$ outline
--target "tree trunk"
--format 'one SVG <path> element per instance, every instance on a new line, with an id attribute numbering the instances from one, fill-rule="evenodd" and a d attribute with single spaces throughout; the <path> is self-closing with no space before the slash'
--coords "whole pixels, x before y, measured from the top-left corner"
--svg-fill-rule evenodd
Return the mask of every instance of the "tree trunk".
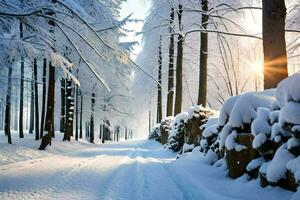
<path id="1" fill-rule="evenodd" d="M 47 134 L 43 136 L 41 144 L 39 148 L 39 150 L 45 150 L 46 147 L 49 143 L 51 146 L 52 130 L 54 130 L 54 116 L 55 96 L 55 68 L 50 62 L 49 65 L 49 77 L 48 88 L 47 107 L 47 111 L 45 123 L 45 131 L 47 131 Z"/>
<path id="2" fill-rule="evenodd" d="M 80 98 L 81 96 L 80 105 L 80 127 L 79 138 L 82 139 L 82 124 L 83 110 L 83 96 L 80 90 Z"/>
<path id="3" fill-rule="evenodd" d="M 200 59 L 199 66 L 200 64 L 199 71 L 199 82 L 198 101 L 198 105 L 203 105 L 201 106 L 206 107 L 207 91 L 207 71 L 208 43 L 208 33 L 206 32 L 201 32 L 200 35 L 201 40 L 200 53 Z M 201 23 L 203 29 L 207 29 L 208 22 L 209 16 L 207 15 L 208 9 L 208 0 L 201 0 L 202 10 L 203 11 Z"/>
<path id="4" fill-rule="evenodd" d="M 46 59 L 44 59 L 43 62 L 43 76 L 42 81 L 43 86 L 42 103 L 41 121 L 40 128 L 40 138 L 44 137 L 43 136 L 44 127 L 45 119 L 45 115 L 46 99 L 46 71 L 47 66 Z"/>
<path id="5" fill-rule="evenodd" d="M 29 133 L 31 134 L 33 133 L 34 125 L 34 73 L 32 72 L 31 90 L 30 106 L 30 116 Z"/>
<path id="6" fill-rule="evenodd" d="M 61 81 L 61 108 L 60 125 L 60 132 L 65 132 L 65 128 L 66 114 L 66 104 L 65 106 L 66 102 L 66 80 L 67 79 L 63 78 L 59 81 Z"/>
<path id="7" fill-rule="evenodd" d="M 19 110 L 19 136 L 20 138 L 24 138 L 23 127 L 23 110 L 24 92 L 24 59 L 25 58 L 21 57 L 21 66 L 20 73 L 21 71 L 20 89 L 20 93 Z M 20 38 L 23 38 L 23 23 L 24 22 L 20 21 Z"/>
<path id="8" fill-rule="evenodd" d="M 95 93 L 92 94 L 91 103 L 91 110 L 90 125 L 90 143 L 94 143 L 94 113 L 95 107 L 94 109 L 95 105 Z"/>
<path id="9" fill-rule="evenodd" d="M 174 115 L 181 113 L 182 107 L 182 84 L 183 58 L 183 47 L 184 39 L 182 35 L 180 35 L 178 36 L 177 49 L 177 54 L 176 79 L 176 84 L 175 103 L 175 108 Z M 182 29 L 182 25 L 181 21 L 182 19 L 182 15 L 183 9 L 182 11 L 182 6 L 180 3 L 179 8 L 178 15 L 179 27 L 181 31 Z"/>
<path id="10" fill-rule="evenodd" d="M 287 59 L 286 45 L 285 36 L 285 27 L 286 11 L 285 0 L 263 0 L 263 39 L 264 61 L 264 89 L 276 88 L 279 82 L 288 76 Z"/>
<path id="11" fill-rule="evenodd" d="M 39 128 L 39 112 L 38 95 L 39 95 L 38 92 L 38 80 L 37 63 L 37 59 L 34 59 L 34 81 L 35 85 L 34 83 L 35 97 L 34 95 L 35 99 L 35 104 L 34 102 L 35 106 L 35 140 L 39 140 L 39 133 L 40 135 Z"/>
<path id="12" fill-rule="evenodd" d="M 74 103 L 73 98 L 74 100 L 72 93 L 72 82 L 71 80 L 67 80 L 66 87 L 66 114 L 65 131 L 63 141 L 68 140 L 66 141 L 70 141 L 73 134 L 73 119 L 74 107 Z"/>
<path id="13" fill-rule="evenodd" d="M 76 106 L 75 104 L 76 109 L 75 114 L 76 114 L 76 118 L 75 131 L 75 140 L 78 140 L 78 122 L 79 124 L 78 120 L 78 116 L 79 108 L 78 110 L 79 105 L 79 101 L 78 96 L 79 96 L 78 92 L 79 94 L 79 90 L 78 86 L 74 86 L 76 87 L 76 92 L 75 96 L 76 100 Z"/>
<path id="14" fill-rule="evenodd" d="M 12 75 L 12 66 L 9 67 L 8 77 L 7 92 L 6 97 L 6 101 L 5 118 L 5 134 L 7 135 L 8 139 L 8 143 L 11 144 L 12 144 L 11 131 L 10 129 L 11 125 L 11 93 L 12 87 L 11 83 Z"/>
<path id="15" fill-rule="evenodd" d="M 160 123 L 162 119 L 162 85 L 161 87 L 162 81 L 162 50 L 161 52 L 162 46 L 161 48 L 162 42 L 162 38 L 160 35 L 159 46 L 159 50 L 158 67 L 158 86 L 157 84 L 158 89 L 157 104 L 157 123 Z"/>
<path id="16" fill-rule="evenodd" d="M 19 110 L 19 136 L 20 138 L 24 138 L 23 127 L 23 110 L 24 94 L 24 59 L 22 56 L 21 61 L 21 72 L 20 89 L 20 93 Z"/>
<path id="17" fill-rule="evenodd" d="M 175 12 L 174 8 L 171 8 L 170 21 L 170 25 L 169 30 L 170 36 L 169 55 L 169 62 L 168 81 L 168 86 L 167 103 L 167 116 L 173 116 L 174 90 L 174 42 L 173 25 Z"/>
<path id="18" fill-rule="evenodd" d="M 101 128 L 102 132 L 101 130 L 102 134 L 102 142 L 104 145 L 105 141 L 105 135 L 104 124 L 100 125 L 103 126 Z"/>

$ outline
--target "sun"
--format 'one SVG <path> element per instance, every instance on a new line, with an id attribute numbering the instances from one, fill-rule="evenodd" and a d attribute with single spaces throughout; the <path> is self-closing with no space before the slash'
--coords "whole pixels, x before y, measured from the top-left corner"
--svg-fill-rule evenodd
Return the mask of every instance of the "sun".
<path id="1" fill-rule="evenodd" d="M 256 74 L 262 74 L 263 72 L 263 65 L 262 61 L 257 61 L 251 64 L 251 71 L 255 73 Z"/>

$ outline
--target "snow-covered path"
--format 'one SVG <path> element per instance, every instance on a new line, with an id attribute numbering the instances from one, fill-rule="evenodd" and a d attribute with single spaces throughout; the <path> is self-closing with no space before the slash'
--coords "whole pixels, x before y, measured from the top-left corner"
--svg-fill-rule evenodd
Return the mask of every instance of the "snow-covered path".
<path id="1" fill-rule="evenodd" d="M 224 169 L 215 167 L 209 166 L 192 156 L 175 161 L 175 154 L 163 149 L 158 143 L 151 141 L 133 141 L 125 143 L 98 145 L 69 153 L 53 155 L 46 157 L 13 163 L 0 166 L 0 199 L 62 199 L 66 200 L 71 199 L 96 199 L 103 200 L 114 199 L 119 200 L 123 199 L 134 200 L 147 199 L 152 200 L 161 199 L 165 200 L 172 199 L 259 199 L 263 194 L 266 199 L 289 199 L 292 193 L 276 188 L 271 188 L 261 189 L 256 182 L 252 181 L 247 183 L 243 183 L 243 187 L 239 186 L 241 182 L 247 182 L 243 179 L 232 181 L 225 177 Z M 253 195 L 248 193 L 252 191 L 256 191 Z M 229 188 L 234 188 L 232 192 Z"/>

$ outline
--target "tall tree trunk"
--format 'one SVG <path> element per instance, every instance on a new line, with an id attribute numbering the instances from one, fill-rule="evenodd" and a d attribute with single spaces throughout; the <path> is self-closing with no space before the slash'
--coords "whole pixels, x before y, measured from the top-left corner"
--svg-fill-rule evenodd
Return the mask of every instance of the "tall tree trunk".
<path id="1" fill-rule="evenodd" d="M 162 42 L 162 38 L 160 35 L 159 45 L 159 49 L 158 66 L 158 86 L 157 84 L 158 89 L 157 104 L 157 123 L 160 123 L 162 119 L 162 85 L 161 87 L 162 81 L 162 46 L 161 48 Z"/>
<path id="2" fill-rule="evenodd" d="M 17 110 L 19 110 L 18 99 L 18 95 L 17 86 L 15 86 L 15 89 L 13 91 L 15 92 L 14 97 L 15 97 L 14 104 L 14 112 L 12 116 L 14 117 L 14 130 L 17 131 L 18 129 L 18 115 L 19 111 Z"/>
<path id="3" fill-rule="evenodd" d="M 65 128 L 66 114 L 66 104 L 65 106 L 66 102 L 66 80 L 67 79 L 63 78 L 60 80 L 61 84 L 61 108 L 60 125 L 60 132 L 65 132 Z"/>
<path id="4" fill-rule="evenodd" d="M 201 44 L 200 49 L 200 59 L 199 66 L 200 64 L 199 71 L 199 82 L 198 101 L 198 105 L 203 105 L 201 106 L 206 107 L 207 93 L 207 72 L 208 44 L 208 33 L 206 32 L 201 32 L 200 35 Z M 209 16 L 207 15 L 208 9 L 208 0 L 201 0 L 202 10 L 203 11 L 202 16 L 201 25 L 203 29 L 207 29 L 208 22 Z"/>
<path id="5" fill-rule="evenodd" d="M 20 72 L 21 72 L 20 89 L 20 93 L 19 110 L 19 136 L 20 138 L 24 138 L 23 127 L 23 110 L 24 92 L 24 59 L 25 58 L 21 57 L 21 67 Z M 20 37 L 22 40 L 23 36 L 23 23 L 24 22 L 20 21 Z"/>
<path id="6" fill-rule="evenodd" d="M 54 116 L 55 96 L 55 68 L 50 61 L 49 66 L 49 72 L 48 89 L 47 106 L 47 110 L 45 124 L 45 131 L 47 131 L 47 134 L 43 136 L 41 144 L 39 148 L 39 150 L 45 150 L 46 146 L 50 144 L 51 146 L 52 130 L 54 130 Z"/>
<path id="7" fill-rule="evenodd" d="M 73 134 L 73 123 L 74 105 L 74 98 L 72 94 L 73 87 L 72 86 L 72 82 L 71 80 L 67 80 L 66 85 L 66 116 L 65 129 L 64 136 L 63 140 L 66 141 L 64 140 L 70 141 Z"/>
<path id="8" fill-rule="evenodd" d="M 83 110 L 83 96 L 80 90 L 80 99 L 81 97 L 80 102 L 80 127 L 79 138 L 82 139 L 82 124 Z"/>
<path id="9" fill-rule="evenodd" d="M 6 101 L 5 118 L 5 134 L 7 135 L 8 139 L 8 143 L 11 144 L 12 144 L 11 131 L 10 129 L 11 125 L 11 93 L 12 87 L 11 83 L 12 75 L 12 66 L 10 65 L 8 73 L 8 79 L 7 88 Z M 10 64 L 12 64 L 11 62 Z"/>
<path id="10" fill-rule="evenodd" d="M 31 87 L 31 91 L 30 106 L 30 116 L 29 129 L 29 133 L 31 134 L 33 133 L 34 125 L 34 74 L 32 69 L 32 74 Z"/>
<path id="11" fill-rule="evenodd" d="M 74 86 L 76 87 L 76 92 L 75 96 L 76 100 L 76 106 L 75 104 L 76 109 L 75 114 L 76 114 L 76 118 L 75 131 L 75 140 L 78 140 L 78 123 L 80 122 L 78 122 L 79 102 L 79 90 L 78 86 Z"/>
<path id="12" fill-rule="evenodd" d="M 43 76 L 42 81 L 43 86 L 42 103 L 41 121 L 40 128 L 40 138 L 44 137 L 43 136 L 44 127 L 45 121 L 45 115 L 46 99 L 46 78 L 47 62 L 45 58 L 43 61 Z"/>
<path id="13" fill-rule="evenodd" d="M 95 93 L 92 93 L 91 104 L 91 109 L 90 124 L 90 143 L 94 143 L 94 118 L 95 102 Z"/>
<path id="14" fill-rule="evenodd" d="M 39 140 L 39 133 L 40 135 L 39 128 L 39 110 L 38 95 L 39 95 L 38 92 L 38 78 L 37 59 L 34 59 L 34 77 L 35 85 L 34 83 L 35 97 L 35 140 Z"/>
<path id="15" fill-rule="evenodd" d="M 170 21 L 170 25 L 169 30 L 170 36 L 169 55 L 169 62 L 168 81 L 168 86 L 167 103 L 167 116 L 173 116 L 174 90 L 174 42 L 173 25 L 175 12 L 174 8 L 171 8 Z"/>
<path id="16" fill-rule="evenodd" d="M 264 61 L 264 89 L 275 88 L 279 82 L 288 76 L 287 59 L 286 45 L 285 36 L 285 29 L 286 11 L 285 0 L 263 0 L 263 39 Z"/>
<path id="17" fill-rule="evenodd" d="M 176 85 L 175 102 L 175 106 L 174 115 L 176 115 L 180 113 L 182 109 L 182 84 L 183 58 L 183 47 L 184 39 L 182 35 L 180 35 L 178 36 L 177 49 L 177 59 L 176 66 Z M 179 29 L 182 30 L 182 13 L 183 11 L 182 6 L 183 5 L 179 4 L 178 19 L 179 25 Z"/>
<path id="18" fill-rule="evenodd" d="M 102 142 L 104 145 L 105 141 L 105 135 L 104 124 L 101 125 L 101 131 L 102 129 L 101 133 L 102 131 Z"/>
<path id="19" fill-rule="evenodd" d="M 24 59 L 22 56 L 21 61 L 21 72 L 20 89 L 20 93 L 19 110 L 19 136 L 20 138 L 24 138 L 23 127 L 23 110 L 24 94 Z"/>

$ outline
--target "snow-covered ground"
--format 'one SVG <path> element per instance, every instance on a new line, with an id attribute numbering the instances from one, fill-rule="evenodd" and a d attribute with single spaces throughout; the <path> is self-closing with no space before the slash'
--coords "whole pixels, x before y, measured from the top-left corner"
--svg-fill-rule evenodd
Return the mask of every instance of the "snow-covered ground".
<path id="1" fill-rule="evenodd" d="M 155 200 L 160 199 L 167 200 L 184 199 L 209 200 L 246 199 L 253 200 L 258 199 L 287 200 L 291 198 L 294 193 L 278 188 L 267 187 L 263 189 L 259 185 L 258 181 L 248 181 L 245 176 L 235 180 L 227 178 L 224 166 L 218 167 L 208 165 L 198 152 L 194 151 L 188 156 L 184 156 L 177 160 L 175 154 L 165 149 L 157 142 L 142 140 L 102 144 L 89 144 L 83 141 L 77 142 L 73 141 L 69 144 L 61 142 L 59 137 L 54 141 L 53 146 L 45 151 L 36 150 L 40 142 L 32 142 L 32 137 L 27 134 L 27 138 L 21 140 L 14 138 L 15 145 L 7 145 L 4 136 L 0 136 L 0 199 L 7 199 L 11 200 L 18 199 L 62 199 L 67 200 L 86 199 L 112 200 L 110 199 L 139 200 L 144 199 Z"/>

